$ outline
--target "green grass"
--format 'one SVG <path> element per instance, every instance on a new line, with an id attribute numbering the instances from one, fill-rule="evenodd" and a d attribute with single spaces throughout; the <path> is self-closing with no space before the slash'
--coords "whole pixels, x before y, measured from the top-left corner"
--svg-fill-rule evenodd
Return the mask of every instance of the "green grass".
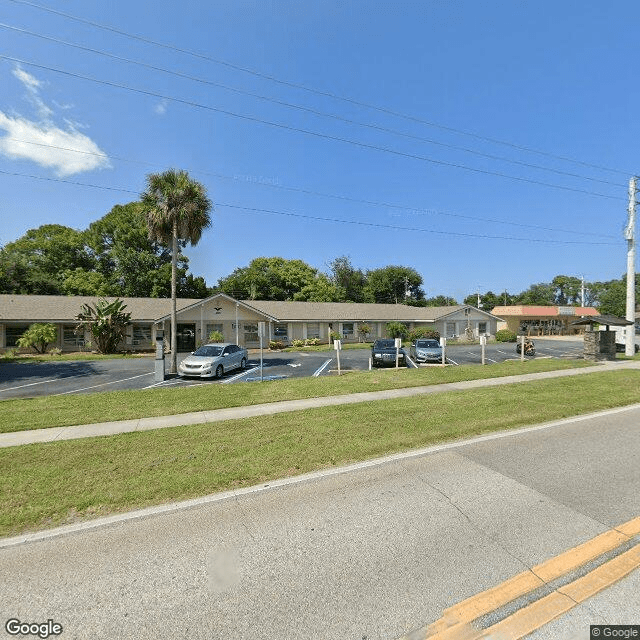
<path id="1" fill-rule="evenodd" d="M 452 440 L 639 402 L 640 370 L 622 370 L 487 389 L 451 392 L 438 395 L 322 408 L 264 417 L 95 438 L 0 449 L 0 536 L 7 536 L 145 506 L 164 503 L 267 482 L 271 480 Z"/>
<path id="2" fill-rule="evenodd" d="M 432 367 L 416 369 L 383 369 L 361 372 L 350 371 L 345 375 L 301 378 L 229 385 L 214 384 L 184 388 L 119 391 L 80 395 L 65 395 L 0 401 L 0 432 L 8 432 L 176 414 L 287 400 L 428 385 L 589 366 L 585 361 L 541 359 L 522 362 L 515 360 L 489 366 Z"/>

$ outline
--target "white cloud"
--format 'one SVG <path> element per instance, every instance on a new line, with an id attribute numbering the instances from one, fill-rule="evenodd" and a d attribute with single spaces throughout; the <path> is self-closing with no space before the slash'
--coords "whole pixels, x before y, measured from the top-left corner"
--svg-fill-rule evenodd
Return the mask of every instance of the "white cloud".
<path id="1" fill-rule="evenodd" d="M 166 99 L 162 99 L 161 101 L 154 106 L 154 112 L 159 115 L 163 115 L 166 114 L 168 101 Z"/>
<path id="2" fill-rule="evenodd" d="M 108 156 L 90 138 L 79 131 L 80 125 L 65 119 L 65 129 L 58 126 L 51 120 L 55 112 L 40 98 L 39 89 L 42 82 L 16 65 L 12 73 L 27 89 L 28 96 L 38 113 L 39 121 L 33 121 L 19 115 L 9 115 L 0 110 L 0 131 L 4 131 L 8 134 L 0 139 L 0 154 L 12 159 L 30 160 L 44 167 L 53 169 L 57 176 L 63 177 L 91 170 L 111 167 Z"/>
<path id="3" fill-rule="evenodd" d="M 49 123 L 39 124 L 20 117 L 11 117 L 0 111 L 0 129 L 6 131 L 8 135 L 0 139 L 0 153 L 12 159 L 23 159 L 30 160 L 44 167 L 53 169 L 58 177 L 62 177 L 96 169 L 111 167 L 108 156 L 87 136 L 72 128 L 64 130 Z"/>

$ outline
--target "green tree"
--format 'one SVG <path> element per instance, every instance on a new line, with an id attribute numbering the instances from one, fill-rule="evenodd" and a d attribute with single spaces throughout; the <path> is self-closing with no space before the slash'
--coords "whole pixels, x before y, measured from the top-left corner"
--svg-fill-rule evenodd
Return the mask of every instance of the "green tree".
<path id="1" fill-rule="evenodd" d="M 322 302 L 342 302 L 345 298 L 344 292 L 341 288 L 336 286 L 328 277 L 323 274 L 318 274 L 316 278 L 309 284 L 305 286 L 298 292 L 294 295 L 293 299 L 297 301 Z"/>
<path id="2" fill-rule="evenodd" d="M 228 276 L 219 280 L 218 289 L 226 294 L 239 299 L 262 300 L 291 300 L 307 286 L 313 285 L 318 275 L 317 270 L 301 260 L 289 260 L 279 257 L 260 257 L 251 261 L 247 267 L 237 268 Z"/>
<path id="3" fill-rule="evenodd" d="M 364 301 L 379 303 L 403 303 L 409 298 L 416 300 L 424 300 L 424 292 L 421 288 L 422 278 L 414 268 L 393 265 L 367 272 L 367 281 L 364 291 Z"/>
<path id="4" fill-rule="evenodd" d="M 192 246 L 198 243 L 204 230 L 211 225 L 210 211 L 212 204 L 203 185 L 191 179 L 186 171 L 171 169 L 161 174 L 151 174 L 147 176 L 147 187 L 142 196 L 143 210 L 147 219 L 149 239 L 165 246 L 171 245 L 171 297 L 172 301 L 171 318 L 171 350 L 170 373 L 177 373 L 177 316 L 176 309 L 177 287 L 177 266 L 179 254 L 179 240 L 188 241 Z"/>
<path id="5" fill-rule="evenodd" d="M 116 301 L 100 300 L 93 305 L 89 304 L 82 305 L 81 312 L 77 317 L 80 322 L 76 330 L 89 330 L 93 336 L 94 342 L 99 352 L 104 354 L 115 353 L 121 341 L 125 339 L 126 327 L 130 324 L 131 313 L 125 312 L 126 306 L 121 299 Z"/>
<path id="6" fill-rule="evenodd" d="M 455 299 L 449 296 L 446 296 L 441 294 L 441 295 L 434 296 L 426 299 L 425 301 L 426 305 L 424 306 L 435 307 L 447 306 L 454 305 L 458 305 Z"/>
<path id="7" fill-rule="evenodd" d="M 555 291 L 555 304 L 562 306 L 570 306 L 580 304 L 581 288 L 582 281 L 576 277 L 562 275 L 558 275 L 552 279 L 551 283 Z"/>
<path id="8" fill-rule="evenodd" d="M 0 251 L 0 290 L 4 293 L 29 294 L 63 294 L 60 273 L 69 270 L 82 269 L 91 270 L 96 265 L 86 247 L 84 233 L 62 225 L 50 224 L 29 230 L 19 239 L 4 246 Z"/>
<path id="9" fill-rule="evenodd" d="M 555 290 L 554 286 L 548 283 L 540 283 L 532 285 L 525 291 L 521 293 L 516 297 L 515 304 L 526 305 L 530 305 L 547 306 L 555 304 Z"/>
<path id="10" fill-rule="evenodd" d="M 33 323 L 28 328 L 18 340 L 17 343 L 19 347 L 26 348 L 33 347 L 37 353 L 44 354 L 50 344 L 56 342 L 57 338 L 57 329 L 55 325 L 50 323 L 43 324 L 41 323 Z"/>
<path id="11" fill-rule="evenodd" d="M 358 330 L 359 338 L 363 341 L 361 342 L 366 342 L 368 336 L 371 332 L 371 326 L 365 323 L 363 323 L 358 325 Z"/>
<path id="12" fill-rule="evenodd" d="M 334 286 L 341 292 L 342 298 L 338 301 L 347 302 L 364 302 L 364 290 L 367 280 L 365 275 L 362 270 L 354 268 L 348 256 L 340 256 L 331 261 L 328 266 L 330 270 L 329 277 Z"/>

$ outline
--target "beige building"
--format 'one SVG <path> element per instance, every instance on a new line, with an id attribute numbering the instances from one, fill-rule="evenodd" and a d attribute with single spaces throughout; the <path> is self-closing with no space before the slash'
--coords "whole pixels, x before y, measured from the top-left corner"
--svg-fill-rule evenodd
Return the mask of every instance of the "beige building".
<path id="1" fill-rule="evenodd" d="M 295 340 L 316 338 L 328 343 L 330 332 L 337 332 L 345 342 L 357 342 L 360 337 L 359 329 L 365 324 L 370 328 L 369 339 L 386 336 L 386 325 L 393 321 L 402 322 L 410 331 L 419 327 L 432 328 L 445 337 L 495 335 L 499 319 L 494 315 L 467 305 L 439 307 L 414 307 L 398 304 L 322 303 L 286 301 L 239 301 L 222 293 L 203 300 L 179 299 L 177 325 L 178 351 L 191 351 L 213 331 L 221 331 L 225 340 L 250 348 L 259 347 L 258 323 L 265 322 L 265 347 L 271 339 L 290 344 Z M 57 347 L 65 351 L 75 351 L 86 347 L 91 335 L 76 333 L 76 317 L 85 303 L 95 303 L 99 298 L 75 296 L 37 296 L 0 294 L 0 349 L 13 348 L 21 334 L 33 323 L 53 322 L 58 328 Z M 142 350 L 153 348 L 158 330 L 163 330 L 166 338 L 170 333 L 171 299 L 122 298 L 132 318 L 123 349 Z"/>

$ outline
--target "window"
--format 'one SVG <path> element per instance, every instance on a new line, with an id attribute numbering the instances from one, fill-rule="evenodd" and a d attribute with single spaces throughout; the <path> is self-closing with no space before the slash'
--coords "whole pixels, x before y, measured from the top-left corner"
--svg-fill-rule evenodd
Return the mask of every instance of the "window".
<path id="1" fill-rule="evenodd" d="M 73 347 L 82 347 L 85 345 L 84 334 L 83 332 L 76 334 L 75 329 L 77 328 L 73 325 L 64 325 L 63 330 L 63 345 Z"/>
<path id="2" fill-rule="evenodd" d="M 276 339 L 281 339 L 288 340 L 288 323 L 275 323 L 274 326 L 274 334 L 273 334 Z"/>
<path id="3" fill-rule="evenodd" d="M 454 322 L 447 322 L 446 325 L 446 337 L 454 337 L 456 334 L 456 323 Z"/>
<path id="4" fill-rule="evenodd" d="M 206 324 L 206 333 L 202 340 L 209 341 L 209 337 L 212 332 L 216 331 L 224 335 L 223 327 L 223 323 L 216 323 L 212 324 Z"/>
<path id="5" fill-rule="evenodd" d="M 7 326 L 5 331 L 6 339 L 6 347 L 17 347 L 17 342 L 18 340 L 28 328 L 28 325 L 21 325 L 17 326 Z"/>
<path id="6" fill-rule="evenodd" d="M 487 323 L 485 322 L 479 322 L 478 325 L 478 333 L 479 335 L 483 335 L 487 333 Z"/>
<path id="7" fill-rule="evenodd" d="M 354 333 L 354 323 L 343 323 L 342 325 L 342 329 L 343 337 L 346 339 L 353 337 Z"/>
<path id="8" fill-rule="evenodd" d="M 138 346 L 149 347 L 151 344 L 151 326 L 133 325 L 133 332 L 132 343 L 134 346 Z"/>
<path id="9" fill-rule="evenodd" d="M 320 323 L 307 323 L 307 338 L 311 339 L 316 338 L 320 338 Z"/>
<path id="10" fill-rule="evenodd" d="M 255 324 L 244 324 L 244 344 L 251 343 L 259 343 L 258 327 L 257 323 Z"/>

